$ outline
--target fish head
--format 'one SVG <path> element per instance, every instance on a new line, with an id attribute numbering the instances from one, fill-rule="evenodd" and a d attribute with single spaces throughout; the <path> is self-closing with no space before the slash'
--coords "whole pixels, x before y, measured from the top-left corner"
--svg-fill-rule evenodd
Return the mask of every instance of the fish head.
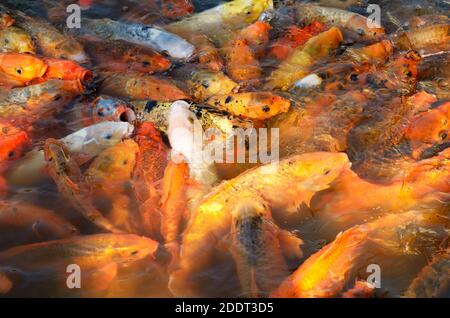
<path id="1" fill-rule="evenodd" d="M 410 124 L 405 136 L 413 144 L 425 143 L 437 145 L 437 144 L 449 142 L 449 131 L 448 131 L 450 124 L 449 122 L 450 118 L 450 102 L 443 102 L 445 103 L 424 113 L 418 115 Z"/>
<path id="2" fill-rule="evenodd" d="M 105 150 L 94 160 L 86 174 L 91 177 L 106 177 L 108 181 L 122 180 L 126 180 L 130 178 L 134 168 L 137 153 L 139 149 L 138 145 L 132 139 L 128 139 L 115 145 Z"/>
<path id="3" fill-rule="evenodd" d="M 301 180 L 305 180 L 311 191 L 319 191 L 326 188 L 333 181 L 345 170 L 349 169 L 351 165 L 350 161 L 345 153 L 319 152 L 307 153 L 289 158 L 287 164 L 289 173 Z"/>
<path id="4" fill-rule="evenodd" d="M 88 64 L 90 60 L 88 56 L 84 51 L 83 47 L 79 43 L 72 39 L 68 39 L 68 40 L 61 44 L 54 47 L 53 49 L 52 56 L 63 59 L 74 61 L 81 64 Z"/>
<path id="5" fill-rule="evenodd" d="M 0 55 L 0 68 L 7 74 L 19 79 L 24 82 L 27 82 L 37 78 L 41 78 L 45 74 L 47 70 L 47 64 L 43 60 L 28 54 L 12 53 L 4 53 Z"/>
<path id="6" fill-rule="evenodd" d="M 93 116 L 97 118 L 102 121 L 115 121 L 134 122 L 136 116 L 133 110 L 129 108 L 126 102 L 116 98 L 103 95 L 96 97 L 93 103 Z"/>
<path id="7" fill-rule="evenodd" d="M 375 24 L 377 23 L 371 23 L 364 17 L 359 15 L 355 15 L 350 18 L 346 25 L 349 26 L 358 31 L 358 35 L 363 39 L 370 39 L 379 38 L 385 34 L 384 28 L 380 25 Z"/>
<path id="8" fill-rule="evenodd" d="M 44 156 L 47 163 L 48 163 L 49 171 L 51 171 L 61 179 L 69 187 L 76 189 L 77 185 L 72 181 L 81 179 L 81 174 L 78 167 L 75 163 L 71 157 L 69 152 L 62 142 L 51 138 L 46 140 L 44 147 Z M 72 178 L 77 178 L 72 180 Z"/>
<path id="9" fill-rule="evenodd" d="M 157 242 L 153 240 L 148 238 L 129 234 L 131 235 L 121 235 L 117 237 L 116 244 L 114 248 L 116 254 L 120 260 L 127 262 L 131 262 L 139 260 L 149 256 L 153 256 L 157 250 L 159 246 Z"/>
<path id="10" fill-rule="evenodd" d="M 46 75 L 49 78 L 64 80 L 78 80 L 82 82 L 86 82 L 92 79 L 93 75 L 91 71 L 83 67 L 72 61 L 59 59 L 47 58 L 45 60 L 48 66 L 48 69 Z"/>
<path id="11" fill-rule="evenodd" d="M 118 143 L 132 134 L 134 130 L 134 126 L 127 122 L 117 122 L 107 121 L 91 126 L 89 126 L 86 132 L 85 138 L 84 142 L 87 143 L 85 144 L 94 142 L 98 147 L 105 149 L 114 145 Z"/>
<path id="12" fill-rule="evenodd" d="M 0 35 L 0 42 L 2 45 L 5 52 L 25 53 L 29 53 L 34 55 L 36 52 L 35 46 L 31 37 L 31 36 L 22 29 L 12 26 L 1 31 Z"/>
<path id="13" fill-rule="evenodd" d="M 136 135 L 138 136 L 142 136 L 153 140 L 162 143 L 162 140 L 160 132 L 155 127 L 154 123 L 150 122 L 142 122 L 138 127 L 136 131 Z"/>

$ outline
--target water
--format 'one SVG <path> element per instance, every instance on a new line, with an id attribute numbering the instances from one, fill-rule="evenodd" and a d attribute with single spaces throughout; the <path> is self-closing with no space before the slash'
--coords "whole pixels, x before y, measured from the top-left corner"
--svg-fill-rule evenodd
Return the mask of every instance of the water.
<path id="1" fill-rule="evenodd" d="M 376 260 L 382 266 L 384 286 L 376 295 L 390 297 L 401 296 L 412 280 L 434 255 L 446 248 L 448 243 L 448 179 L 450 172 L 448 165 L 448 113 L 437 113 L 425 122 L 418 118 L 448 103 L 448 39 L 436 45 L 421 45 L 417 50 L 423 57 L 421 61 L 396 63 L 397 59 L 408 51 L 393 47 L 394 52 L 381 62 L 357 55 L 358 50 L 379 40 L 361 41 L 351 24 L 343 33 L 344 39 L 330 55 L 316 61 L 308 70 L 321 76 L 322 84 L 316 88 L 281 90 L 272 91 L 292 102 L 290 110 L 265 121 L 254 121 L 255 127 L 280 128 L 280 154 L 282 158 L 318 151 L 346 152 L 351 160 L 354 174 L 333 182 L 329 189 L 320 189 L 309 202 L 300 205 L 297 212 L 285 218 L 274 215 L 274 221 L 279 227 L 292 231 L 304 241 L 302 257 L 286 258 L 287 267 L 292 272 L 313 254 L 335 239 L 336 235 L 356 225 L 375 221 L 387 214 L 426 209 L 443 216 L 441 221 L 407 227 L 398 223 L 398 236 L 384 229 L 373 232 L 379 239 L 374 246 L 362 242 L 361 250 L 375 248 L 376 252 L 364 253 L 351 264 L 353 277 L 363 279 L 367 276 L 363 267 Z M 14 282 L 12 290 L 5 296 L 114 297 L 173 297 L 168 287 L 170 252 L 161 246 L 154 258 L 148 257 L 120 266 L 116 273 L 109 263 L 98 270 L 101 276 L 94 278 L 107 287 L 97 290 L 68 290 L 64 284 L 65 279 L 64 262 L 36 273 L 31 263 L 28 271 L 9 267 L 0 254 L 0 279 L 3 272 Z M 96 97 L 106 91 L 102 83 L 115 77 L 106 71 L 122 72 L 112 59 L 90 42 L 89 52 L 99 55 L 89 67 L 96 75 L 83 94 L 60 106 L 52 116 L 36 116 L 32 122 L 32 139 L 27 149 L 41 149 L 48 138 L 61 138 L 86 126 L 95 114 L 85 111 L 94 104 Z M 38 170 L 33 179 L 26 173 L 19 174 L 19 178 L 12 178 L 11 174 L 20 158 L 0 170 L 7 179 L 7 191 L 1 199 L 25 203 L 48 210 L 76 227 L 83 236 L 102 232 L 79 213 L 71 202 L 61 196 L 56 185 L 45 170 Z M 396 43 L 396 35 L 412 30 L 414 23 L 424 26 L 440 23 L 448 24 L 449 2 L 434 0 L 394 1 L 381 0 L 369 2 L 381 6 L 381 21 L 389 39 Z M 198 273 L 200 284 L 195 288 L 199 296 L 244 296 L 230 250 L 233 244 L 229 234 L 218 238 L 217 250 L 204 272 Z M 97 1 L 89 8 L 82 11 L 82 17 L 94 19 L 107 18 L 126 22 L 154 24 L 163 27 L 174 21 L 160 13 L 159 1 L 107 0 Z M 269 41 L 256 60 L 261 67 L 259 79 L 241 82 L 241 91 L 253 92 L 265 90 L 262 84 L 281 63 L 267 54 L 274 42 L 291 29 L 296 20 L 289 4 L 296 1 L 276 1 L 276 11 L 269 34 Z M 103 184 L 110 188 L 105 193 L 94 190 L 93 203 L 106 217 L 113 218 L 112 211 L 117 208 L 136 223 L 140 222 L 139 200 L 133 190 L 133 180 L 112 181 L 112 174 Z M 64 26 L 66 5 L 73 1 L 38 1 L 6 0 L 4 4 L 32 15 L 43 17 L 58 27 Z M 220 179 L 229 180 L 260 164 L 215 164 Z M 184 89 L 189 76 L 179 79 L 175 75 L 185 62 L 165 57 L 173 63 L 157 75 Z M 32 226 L 16 224 L 21 234 L 31 232 L 30 243 L 47 241 L 50 237 L 46 223 L 42 233 L 35 229 L 45 221 L 37 220 Z M 333 5 L 366 15 L 367 1 L 348 1 L 318 0 L 321 5 Z M 126 99 L 139 99 L 123 89 L 128 78 L 109 81 L 108 93 Z M 149 67 L 140 57 L 153 53 L 141 48 L 129 54 L 127 67 Z M 232 23 L 239 20 L 232 20 L 213 36 L 218 44 L 225 35 L 239 32 Z M 195 12 L 201 12 L 225 1 L 194 0 Z M 118 54 L 132 46 L 124 42 L 118 43 L 111 50 Z M 149 154 L 149 167 L 156 160 L 157 150 Z M 91 158 L 79 168 L 84 174 L 92 162 Z M 149 101 L 144 108 L 151 111 L 158 103 Z M 162 184 L 159 176 L 153 185 L 161 192 Z M 161 146 L 169 146 L 168 137 L 163 133 Z M 133 122 L 135 117 L 119 116 L 119 120 Z M 221 54 L 227 53 L 229 42 L 224 41 Z M 256 228 L 254 241 L 264 237 Z M 421 90 L 434 96 L 415 96 Z M 232 116 L 216 110 L 214 116 Z M 129 158 L 122 152 L 112 156 Z M 152 236 L 140 229 L 136 234 Z M 224 72 L 231 76 L 231 70 L 225 66 Z M 135 94 L 142 94 L 150 83 Z M 202 83 L 206 90 L 211 82 Z M 0 227 L 5 226 L 2 222 L 0 209 Z M 198 66 L 195 59 L 190 64 Z M 160 234 L 153 239 L 161 240 Z M 212 104 L 205 111 L 211 111 Z"/>

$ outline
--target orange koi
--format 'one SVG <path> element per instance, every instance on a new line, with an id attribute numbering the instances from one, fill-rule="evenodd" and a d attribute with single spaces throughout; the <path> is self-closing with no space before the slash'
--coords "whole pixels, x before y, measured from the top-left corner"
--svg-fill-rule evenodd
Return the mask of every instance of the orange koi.
<path id="1" fill-rule="evenodd" d="M 213 96 L 208 101 L 208 105 L 224 110 L 236 116 L 239 116 L 256 120 L 266 120 L 280 113 L 287 112 L 290 106 L 290 101 L 284 98 L 269 92 L 249 92 L 245 93 L 241 93 Z"/>
<path id="2" fill-rule="evenodd" d="M 183 216 L 187 206 L 187 194 L 186 194 L 189 178 L 189 167 L 187 163 L 183 162 L 177 163 L 170 161 L 165 169 L 163 183 L 163 191 L 161 213 L 161 234 L 164 239 L 166 248 L 170 251 L 172 258 L 170 268 L 174 268 L 177 261 L 178 251 L 179 246 L 178 242 L 178 237 L 181 231 Z"/>
<path id="3" fill-rule="evenodd" d="M 147 122 L 143 122 L 137 129 L 135 140 L 139 146 L 139 151 L 137 155 L 135 168 L 133 174 L 133 187 L 137 201 L 139 205 L 139 209 L 142 220 L 142 226 L 145 232 L 159 237 L 160 229 L 159 211 L 158 211 L 160 196 L 157 189 L 157 183 L 163 178 L 168 156 L 168 148 L 163 142 L 160 134 L 156 129 L 153 123 Z"/>
<path id="4" fill-rule="evenodd" d="M 106 94 L 123 98 L 139 100 L 143 100 L 147 99 L 159 101 L 173 101 L 183 99 L 189 99 L 190 97 L 173 83 L 167 80 L 160 78 L 135 72 L 126 72 L 124 73 L 103 73 L 105 79 L 100 88 L 100 92 Z"/>
<path id="5" fill-rule="evenodd" d="M 0 71 L 16 78 L 24 82 L 25 83 L 35 79 L 40 78 L 46 73 L 48 67 L 44 60 L 38 58 L 28 54 L 12 53 L 0 53 Z"/>
<path id="6" fill-rule="evenodd" d="M 296 26 L 292 26 L 288 27 L 283 37 L 276 40 L 271 44 L 269 48 L 268 57 L 276 59 L 281 61 L 287 58 L 295 49 L 304 44 L 312 37 L 326 30 L 326 26 L 324 24 L 317 21 L 315 21 L 308 25 L 302 28 Z"/>
<path id="7" fill-rule="evenodd" d="M 75 62 L 68 60 L 57 59 L 51 58 L 45 58 L 44 60 L 48 67 L 44 75 L 45 80 L 46 79 L 74 80 L 79 80 L 82 82 L 87 82 L 93 77 L 93 73 L 89 70 L 79 65 Z"/>

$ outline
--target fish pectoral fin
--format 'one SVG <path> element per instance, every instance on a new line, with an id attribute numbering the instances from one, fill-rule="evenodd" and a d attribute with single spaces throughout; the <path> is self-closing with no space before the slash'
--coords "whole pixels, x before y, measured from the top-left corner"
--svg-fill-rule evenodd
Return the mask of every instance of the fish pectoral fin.
<path id="1" fill-rule="evenodd" d="M 87 290 L 94 291 L 103 291 L 109 288 L 116 277 L 118 272 L 118 264 L 114 262 L 110 262 L 98 268 L 92 269 L 90 276 L 89 274 L 89 279 L 84 279 L 82 283 L 86 282 L 82 288 L 86 288 Z"/>
<path id="2" fill-rule="evenodd" d="M 281 230 L 278 235 L 278 237 L 280 244 L 281 249 L 284 256 L 289 259 L 298 259 L 302 257 L 303 253 L 301 249 L 301 245 L 303 245 L 303 240 L 295 235 L 289 231 L 285 230 Z"/>

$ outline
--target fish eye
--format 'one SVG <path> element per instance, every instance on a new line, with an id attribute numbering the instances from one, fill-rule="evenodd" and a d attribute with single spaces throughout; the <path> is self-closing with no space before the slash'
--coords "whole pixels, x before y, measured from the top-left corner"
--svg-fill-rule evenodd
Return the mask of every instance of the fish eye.
<path id="1" fill-rule="evenodd" d="M 133 256 L 138 254 L 140 252 L 136 250 L 137 251 L 133 251 L 132 250 L 131 255 L 133 255 Z"/>
<path id="2" fill-rule="evenodd" d="M 10 158 L 14 157 L 14 153 L 15 155 L 14 151 L 10 151 L 8 154 L 9 159 Z"/>
<path id="3" fill-rule="evenodd" d="M 439 133 L 439 137 L 443 140 L 447 139 L 448 135 L 447 131 L 442 131 Z"/>
<path id="4" fill-rule="evenodd" d="M 324 175 L 328 175 L 331 171 L 330 169 L 326 169 L 324 172 Z"/>
<path id="5" fill-rule="evenodd" d="M 9 40 L 8 39 L 4 39 L 4 43 L 7 44 L 9 44 Z"/>
<path id="6" fill-rule="evenodd" d="M 22 70 L 21 68 L 16 68 L 16 73 L 20 75 L 21 75 L 23 71 Z"/>
<path id="7" fill-rule="evenodd" d="M 108 140 L 112 139 L 112 135 L 111 134 L 107 134 L 103 137 Z"/>

